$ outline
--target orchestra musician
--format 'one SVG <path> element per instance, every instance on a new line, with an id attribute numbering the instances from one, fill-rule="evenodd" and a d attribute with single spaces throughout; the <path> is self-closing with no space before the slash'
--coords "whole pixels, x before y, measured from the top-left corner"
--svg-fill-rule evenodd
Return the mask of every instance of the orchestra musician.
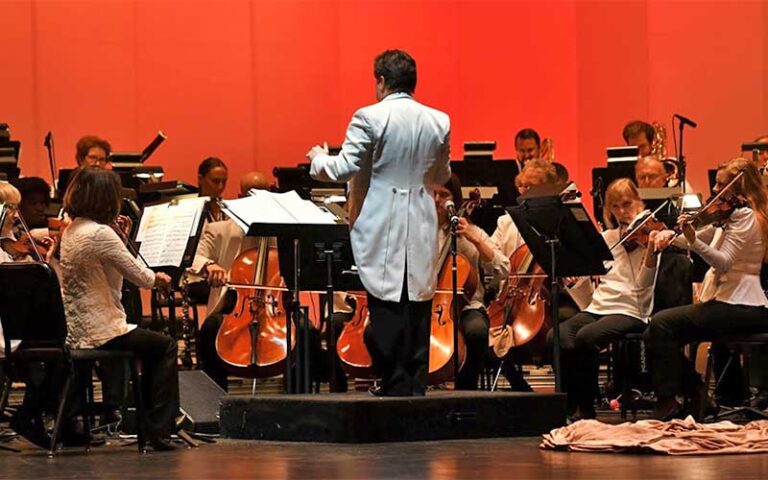
<path id="1" fill-rule="evenodd" d="M 216 337 L 223 318 L 221 312 L 225 305 L 226 284 L 233 261 L 241 252 L 257 246 L 259 242 L 259 237 L 246 237 L 241 227 L 232 218 L 223 221 L 207 223 L 204 228 L 193 263 L 189 270 L 194 274 L 205 279 L 211 288 L 207 300 L 207 316 L 200 328 L 199 335 L 198 361 L 201 363 L 203 371 L 226 391 L 228 387 L 227 378 L 227 371 L 216 350 Z M 251 189 L 268 189 L 270 184 L 268 177 L 262 173 L 253 171 L 243 175 L 240 180 L 240 196 L 245 197 Z"/>
<path id="2" fill-rule="evenodd" d="M 198 184 L 200 196 L 207 196 L 211 198 L 210 207 L 206 222 L 215 222 L 225 220 L 225 215 L 221 211 L 217 200 L 220 200 L 225 189 L 228 177 L 228 170 L 224 162 L 220 159 L 216 157 L 208 157 L 202 161 L 198 167 Z"/>
<path id="3" fill-rule="evenodd" d="M 653 316 L 646 334 L 653 361 L 651 370 L 658 401 L 652 417 L 664 420 L 680 417 L 684 414 L 683 400 L 690 397 L 694 416 L 701 410 L 697 404 L 706 400 L 706 388 L 691 364 L 681 353 L 682 346 L 694 340 L 711 340 L 727 334 L 767 331 L 768 300 L 760 284 L 759 272 L 766 255 L 766 239 L 768 235 L 768 196 L 756 164 L 744 158 L 734 158 L 718 168 L 714 192 L 720 192 L 740 171 L 744 174 L 725 194 L 722 211 L 726 217 L 720 229 L 710 225 L 697 228 L 691 225 L 691 216 L 683 213 L 678 220 L 683 235 L 678 237 L 671 231 L 661 232 L 656 240 L 656 249 L 664 249 L 673 242 L 676 246 L 689 248 L 703 258 L 711 267 L 705 276 L 700 295 L 700 303 L 662 310 Z"/>
<path id="4" fill-rule="evenodd" d="M 142 387 L 148 441 L 155 450 L 171 450 L 175 448 L 169 441 L 171 434 L 175 432 L 175 418 L 179 411 L 179 396 L 176 341 L 167 336 L 128 324 L 125 311 L 120 301 L 123 277 L 142 288 L 163 287 L 170 283 L 170 277 L 163 273 L 155 273 L 131 254 L 114 226 L 122 205 L 120 179 L 114 172 L 92 167 L 79 168 L 71 181 L 64 198 L 64 209 L 73 221 L 62 234 L 61 247 L 62 294 L 68 326 L 68 344 L 76 348 L 131 350 L 143 364 Z"/>
<path id="5" fill-rule="evenodd" d="M 521 171 L 528 161 L 534 159 L 539 159 L 541 152 L 541 139 L 539 134 L 534 129 L 526 128 L 517 132 L 515 136 L 515 149 L 517 156 L 518 167 Z"/>
<path id="6" fill-rule="evenodd" d="M 635 176 L 638 188 L 664 188 L 667 186 L 668 174 L 662 161 L 656 155 L 646 155 L 639 158 L 635 165 Z"/>
<path id="7" fill-rule="evenodd" d="M 652 125 L 646 122 L 637 120 L 628 122 L 623 129 L 622 135 L 627 146 L 637 146 L 639 150 L 639 157 L 644 157 L 650 155 L 652 152 L 652 143 L 655 136 L 655 131 Z"/>
<path id="8" fill-rule="evenodd" d="M 766 174 L 766 168 L 768 165 L 768 148 L 760 150 L 757 156 L 757 161 L 760 172 L 764 175 Z M 762 135 L 754 140 L 754 143 L 764 144 L 768 144 L 768 135 Z"/>
<path id="9" fill-rule="evenodd" d="M 487 285 L 493 288 L 498 288 L 501 282 L 506 279 L 509 273 L 509 259 L 490 241 L 490 237 L 480 228 L 469 223 L 466 218 L 460 216 L 457 227 L 457 251 L 468 259 L 475 275 L 477 287 L 471 299 L 462 310 L 459 323 L 464 335 L 467 351 L 465 364 L 456 377 L 456 389 L 465 390 L 476 390 L 480 373 L 488 361 L 488 344 L 489 318 L 483 302 Z M 450 240 L 450 216 L 444 202 L 451 201 L 461 205 L 462 194 L 460 181 L 456 175 L 452 174 L 448 182 L 441 186 L 436 186 L 434 191 L 438 217 L 438 247 Z"/>
<path id="10" fill-rule="evenodd" d="M 313 147 L 307 156 L 311 159 L 311 176 L 317 180 L 333 182 L 350 182 L 349 202 L 352 248 L 362 282 L 368 294 L 370 321 L 364 340 L 373 360 L 373 368 L 383 377 L 381 386 L 370 390 L 373 395 L 409 396 L 425 394 L 428 370 L 431 304 L 435 291 L 437 262 L 437 217 L 432 188 L 446 182 L 450 176 L 449 155 L 450 121 L 446 114 L 416 102 L 413 95 L 416 85 L 416 63 L 407 52 L 389 49 L 377 56 L 374 63 L 377 103 L 356 111 L 348 127 L 345 141 L 339 154 L 330 156 L 326 145 Z"/>
<path id="11" fill-rule="evenodd" d="M 88 166 L 102 168 L 107 168 L 109 165 L 108 159 L 111 152 L 111 146 L 108 141 L 98 136 L 88 135 L 80 138 L 76 145 L 76 160 L 78 168 Z"/>
<path id="12" fill-rule="evenodd" d="M 533 186 L 557 183 L 558 179 L 556 170 L 552 163 L 537 159 L 533 159 L 528 161 L 523 169 L 515 178 L 515 185 L 522 196 Z M 507 214 L 499 217 L 497 221 L 497 227 L 491 236 L 492 245 L 500 251 L 504 257 L 508 258 L 520 247 L 526 243 L 512 220 L 511 216 Z M 512 361 L 505 361 L 503 373 L 509 382 L 512 390 L 521 391 L 528 391 L 532 390 Z M 559 300 L 559 318 L 569 318 L 578 312 L 578 309 L 568 295 L 560 295 Z"/>
<path id="13" fill-rule="evenodd" d="M 653 291 L 658 265 L 658 255 L 653 241 L 648 241 L 647 247 L 635 244 L 625 244 L 612 248 L 613 261 L 607 274 L 602 276 L 589 304 L 584 310 L 559 325 L 562 359 L 561 363 L 563 383 L 568 395 L 568 414 L 570 418 L 595 418 L 595 400 L 598 394 L 598 379 L 599 353 L 611 343 L 629 333 L 641 333 L 646 329 L 653 307 Z M 611 228 L 603 232 L 603 237 L 609 246 L 617 245 L 631 223 L 645 209 L 636 186 L 630 179 L 622 178 L 614 181 L 607 187 L 605 199 L 604 222 Z M 589 287 L 590 280 L 584 276 L 571 289 L 576 290 Z M 552 330 L 548 335 L 548 344 L 552 345 Z M 652 231 L 649 235 L 652 240 L 658 232 Z"/>

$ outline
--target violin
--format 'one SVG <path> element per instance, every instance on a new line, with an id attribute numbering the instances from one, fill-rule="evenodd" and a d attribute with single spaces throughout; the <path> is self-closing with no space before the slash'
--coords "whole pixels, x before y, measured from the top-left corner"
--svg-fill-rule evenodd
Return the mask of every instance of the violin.
<path id="1" fill-rule="evenodd" d="M 655 231 L 661 231 L 667 228 L 664 223 L 656 219 L 653 214 L 648 214 L 640 223 L 630 228 L 630 225 L 622 225 L 621 230 L 621 238 L 619 242 L 625 249 L 628 254 L 640 247 L 646 248 L 649 240 L 650 232 Z"/>
<path id="2" fill-rule="evenodd" d="M 721 190 L 707 200 L 703 206 L 689 219 L 689 223 L 694 229 L 698 229 L 708 225 L 718 225 L 728 220 L 736 209 L 749 206 L 748 198 L 741 194 L 732 194 L 731 189 L 744 175 L 744 170 L 737 173 Z M 682 230 L 678 228 L 677 235 L 681 234 Z"/>

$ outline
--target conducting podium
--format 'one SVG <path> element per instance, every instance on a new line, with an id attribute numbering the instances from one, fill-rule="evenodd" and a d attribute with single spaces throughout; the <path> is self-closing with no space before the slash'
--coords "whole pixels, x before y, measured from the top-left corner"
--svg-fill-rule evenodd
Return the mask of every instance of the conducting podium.
<path id="1" fill-rule="evenodd" d="M 342 272 L 350 269 L 353 264 L 348 225 L 326 209 L 302 198 L 294 191 L 283 193 L 273 193 L 261 190 L 255 190 L 246 198 L 222 202 L 222 208 L 243 230 L 248 237 L 275 238 L 280 271 L 284 282 L 283 288 L 291 294 L 284 312 L 271 312 L 284 314 L 285 356 L 285 393 L 309 393 L 311 384 L 308 311 L 302 313 L 301 300 L 302 292 L 324 292 L 326 296 L 325 309 L 321 309 L 320 315 L 325 317 L 331 384 L 335 386 L 335 334 L 332 320 L 334 290 L 341 280 Z M 251 365 L 257 366 L 259 362 L 256 353 L 263 335 L 257 334 L 261 315 L 253 315 L 251 319 Z M 294 370 L 291 365 L 291 352 L 295 347 L 296 376 L 294 389 Z M 253 278 L 252 288 L 261 288 L 258 278 Z M 293 337 L 293 328 L 298 328 L 299 340 Z"/>
<path id="2" fill-rule="evenodd" d="M 562 392 L 562 382 L 560 366 L 560 343 L 558 323 L 558 301 L 559 279 L 566 277 L 601 275 L 607 273 L 603 262 L 613 259 L 608 247 L 600 234 L 596 229 L 584 207 L 573 193 L 565 190 L 566 184 L 535 186 L 518 199 L 519 206 L 511 207 L 508 211 L 530 250 L 534 259 L 548 275 L 551 283 L 551 298 L 550 302 L 554 344 L 553 357 L 553 367 L 555 371 L 556 391 Z"/>

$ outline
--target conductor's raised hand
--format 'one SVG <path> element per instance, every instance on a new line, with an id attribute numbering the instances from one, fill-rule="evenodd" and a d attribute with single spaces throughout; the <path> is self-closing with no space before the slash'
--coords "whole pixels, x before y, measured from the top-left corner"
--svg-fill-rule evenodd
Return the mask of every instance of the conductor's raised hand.
<path id="1" fill-rule="evenodd" d="M 306 156 L 312 161 L 317 155 L 324 154 L 326 155 L 329 154 L 329 150 L 327 142 L 324 142 L 322 147 L 318 145 L 316 145 L 308 152 Z"/>

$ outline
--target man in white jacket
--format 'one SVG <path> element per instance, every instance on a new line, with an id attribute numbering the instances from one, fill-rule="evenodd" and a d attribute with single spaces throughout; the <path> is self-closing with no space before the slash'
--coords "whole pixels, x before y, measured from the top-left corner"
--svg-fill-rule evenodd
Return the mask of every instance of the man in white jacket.
<path id="1" fill-rule="evenodd" d="M 450 122 L 446 114 L 420 104 L 413 97 L 417 78 L 415 60 L 404 51 L 388 50 L 377 56 L 374 63 L 377 103 L 358 110 L 350 122 L 341 152 L 336 156 L 328 155 L 327 146 L 316 146 L 307 154 L 312 161 L 311 175 L 320 181 L 349 182 L 349 204 L 352 248 L 361 280 L 368 293 L 371 322 L 365 340 L 377 371 L 384 382 L 373 394 L 407 396 L 425 394 L 428 368 L 431 304 L 434 295 L 437 269 L 437 219 L 432 186 L 444 184 L 450 176 L 449 155 Z"/>

